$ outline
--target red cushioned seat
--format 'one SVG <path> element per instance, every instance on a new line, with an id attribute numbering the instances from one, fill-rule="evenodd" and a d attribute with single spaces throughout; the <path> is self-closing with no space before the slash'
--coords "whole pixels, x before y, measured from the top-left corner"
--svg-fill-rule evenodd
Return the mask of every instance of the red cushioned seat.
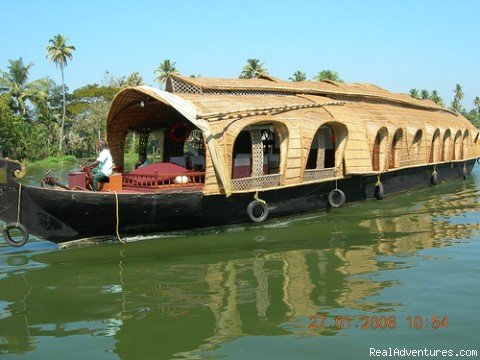
<path id="1" fill-rule="evenodd" d="M 134 170 L 129 174 L 140 175 L 155 175 L 156 172 L 159 175 L 168 175 L 185 173 L 189 171 L 185 168 L 173 163 L 163 162 L 165 163 L 154 163 Z"/>

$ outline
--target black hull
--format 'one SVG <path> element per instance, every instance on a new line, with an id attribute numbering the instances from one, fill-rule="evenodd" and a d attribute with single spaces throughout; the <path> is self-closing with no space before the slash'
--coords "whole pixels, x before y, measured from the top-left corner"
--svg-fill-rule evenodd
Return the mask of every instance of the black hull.
<path id="1" fill-rule="evenodd" d="M 119 234 L 123 236 L 179 230 L 193 229 L 251 222 L 246 210 L 249 204 L 254 198 L 255 192 L 235 194 L 227 198 L 223 195 L 205 196 L 200 192 L 189 192 L 173 191 L 169 193 L 147 194 L 118 194 Z M 26 186 L 21 187 L 20 221 L 31 233 L 41 238 L 57 243 L 83 238 L 116 234 L 117 218 L 117 206 L 115 193 L 97 193 L 78 191 L 64 191 Z M 321 210 L 329 208 L 328 195 L 335 187 L 335 181 L 308 184 L 267 191 L 259 191 L 259 198 L 267 202 L 269 213 L 268 219 Z M 386 195 L 430 185 L 434 166 L 429 165 L 387 172 L 379 176 Z M 338 181 L 337 187 L 346 194 L 346 202 L 357 202 L 374 198 L 377 179 L 377 175 L 362 176 L 358 175 Z M 10 180 L 7 184 L 0 184 L 0 218 L 8 223 L 17 221 L 19 184 Z M 437 164 L 438 182 L 464 177 L 464 166 L 470 175 L 475 163 L 475 159 L 464 162 Z"/>

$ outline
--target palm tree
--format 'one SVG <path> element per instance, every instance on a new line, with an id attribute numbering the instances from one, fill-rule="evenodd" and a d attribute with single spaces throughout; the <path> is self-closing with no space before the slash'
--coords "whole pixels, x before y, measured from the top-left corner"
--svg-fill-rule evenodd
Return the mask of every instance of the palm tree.
<path id="1" fill-rule="evenodd" d="M 454 111 L 459 112 L 461 111 L 461 107 L 460 102 L 464 97 L 463 89 L 462 88 L 460 84 L 456 84 L 455 90 L 453 91 L 454 93 L 454 99 L 453 99 L 451 107 Z"/>
<path id="2" fill-rule="evenodd" d="M 429 91 L 425 89 L 422 89 L 420 93 L 420 95 L 421 99 L 425 100 L 429 99 L 430 95 Z"/>
<path id="3" fill-rule="evenodd" d="M 324 81 L 326 80 L 338 82 L 344 82 L 339 76 L 338 72 L 331 70 L 321 70 L 313 79 L 313 80 L 318 81 Z"/>
<path id="4" fill-rule="evenodd" d="M 474 104 L 477 108 L 477 113 L 480 114 L 480 99 L 478 96 L 474 98 Z"/>
<path id="5" fill-rule="evenodd" d="M 69 39 L 57 33 L 53 38 L 49 40 L 49 44 L 46 48 L 47 54 L 46 58 L 50 58 L 50 61 L 55 63 L 56 66 L 60 68 L 61 72 L 62 82 L 63 108 L 62 115 L 59 144 L 59 152 L 62 153 L 63 136 L 66 111 L 65 90 L 64 73 L 64 69 L 67 65 L 68 59 L 73 60 L 73 51 L 75 51 L 75 46 L 67 45 L 67 42 Z"/>
<path id="6" fill-rule="evenodd" d="M 306 73 L 299 70 L 298 70 L 291 76 L 293 77 L 289 77 L 289 81 L 290 80 L 294 82 L 297 82 L 306 81 L 307 77 L 306 78 Z"/>
<path id="7" fill-rule="evenodd" d="M 430 100 L 431 100 L 437 104 L 443 107 L 445 106 L 443 100 L 439 95 L 437 90 L 433 90 L 430 94 Z"/>
<path id="8" fill-rule="evenodd" d="M 171 63 L 169 59 L 165 59 L 159 66 L 155 71 L 156 76 L 156 81 L 160 83 L 161 84 L 165 83 L 166 80 L 170 74 L 178 74 L 178 70 L 175 67 L 175 62 Z"/>
<path id="9" fill-rule="evenodd" d="M 259 59 L 247 59 L 247 63 L 243 68 L 239 78 L 244 79 L 248 79 L 257 78 L 261 76 L 262 75 L 267 75 L 267 70 L 264 66 L 264 63 L 261 63 Z"/>
<path id="10" fill-rule="evenodd" d="M 412 88 L 409 93 L 410 96 L 415 99 L 420 99 L 419 93 L 418 89 L 414 88 Z"/>
<path id="11" fill-rule="evenodd" d="M 33 102 L 41 102 L 42 99 L 46 98 L 47 84 L 45 79 L 36 80 L 32 82 L 28 82 L 29 71 L 33 64 L 31 63 L 25 65 L 21 57 L 17 60 L 9 60 L 10 66 L 8 66 L 9 72 L 1 72 L 0 83 L 0 93 L 9 93 L 14 101 L 14 106 L 21 116 L 25 116 L 27 113 L 27 100 Z"/>
<path id="12" fill-rule="evenodd" d="M 142 77 L 139 72 L 133 72 L 133 73 L 129 75 L 129 76 L 126 80 L 126 85 L 129 86 L 139 86 L 144 84 L 143 78 Z"/>

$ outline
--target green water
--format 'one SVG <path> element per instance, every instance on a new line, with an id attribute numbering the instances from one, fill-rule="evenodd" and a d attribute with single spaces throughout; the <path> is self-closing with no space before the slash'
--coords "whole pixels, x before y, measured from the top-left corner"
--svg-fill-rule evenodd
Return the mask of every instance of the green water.
<path id="1" fill-rule="evenodd" d="M 479 193 L 480 171 L 476 168 L 470 178 L 388 197 L 383 200 L 350 205 L 341 209 L 271 222 L 263 225 L 216 229 L 202 232 L 128 238 L 125 245 L 112 238 L 107 244 L 59 251 L 52 243 L 34 240 L 18 250 L 0 244 L 0 359 L 369 359 L 369 349 L 452 350 L 454 356 L 462 350 L 480 350 L 479 310 L 480 286 L 480 216 Z M 44 169 L 38 169 L 33 175 L 42 173 Z M 38 181 L 32 177 L 25 182 Z"/>

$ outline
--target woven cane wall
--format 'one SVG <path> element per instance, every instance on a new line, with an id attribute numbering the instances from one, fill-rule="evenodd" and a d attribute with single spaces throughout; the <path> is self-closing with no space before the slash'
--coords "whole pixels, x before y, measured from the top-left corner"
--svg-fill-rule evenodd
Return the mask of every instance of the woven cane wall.
<path id="1" fill-rule="evenodd" d="M 464 118 L 442 110 L 432 111 L 432 104 L 404 98 L 401 94 L 392 94 L 382 89 L 369 85 L 357 84 L 353 86 L 327 83 L 312 87 L 330 90 L 332 99 L 321 96 L 304 94 L 293 96 L 286 93 L 281 96 L 264 93 L 260 96 L 251 94 L 247 95 L 179 94 L 183 99 L 194 106 L 198 115 L 209 121 L 212 133 L 222 151 L 227 173 L 232 171 L 232 150 L 237 135 L 247 126 L 262 124 L 273 124 L 281 131 L 281 146 L 280 167 L 282 174 L 281 184 L 292 185 L 303 181 L 306 164 L 313 138 L 322 124 L 329 124 L 334 127 L 337 144 L 336 167 L 341 168 L 343 151 L 346 168 L 337 174 L 372 173 L 372 155 L 375 138 L 379 130 L 384 128 L 386 141 L 383 146 L 380 172 L 396 167 L 406 167 L 428 163 L 433 136 L 437 132 L 434 153 L 434 162 L 480 157 L 479 131 Z M 184 119 L 178 112 L 164 102 L 154 92 L 143 87 L 121 92 L 115 99 L 107 120 L 108 141 L 117 167 L 123 165 L 123 151 L 125 136 L 128 130 L 164 126 Z M 206 156 L 206 167 L 205 194 L 214 194 L 222 191 L 207 147 Z M 260 79 L 239 87 L 248 91 L 259 87 L 262 92 L 266 80 Z M 378 100 L 382 97 L 392 96 L 406 102 L 402 105 Z M 344 93 L 348 91 L 364 92 L 364 95 L 336 95 L 334 88 Z M 220 90 L 225 90 L 224 81 L 213 81 Z M 205 82 L 192 84 L 207 92 Z M 336 103 L 342 96 L 350 101 L 344 104 Z M 282 84 L 281 92 L 288 88 L 286 84 Z M 269 90 L 279 91 L 278 85 Z M 406 105 L 407 100 L 416 107 Z M 395 150 L 395 156 L 391 154 L 392 146 Z M 144 107 L 139 105 L 145 100 Z M 244 80 L 238 80 L 242 85 Z"/>

